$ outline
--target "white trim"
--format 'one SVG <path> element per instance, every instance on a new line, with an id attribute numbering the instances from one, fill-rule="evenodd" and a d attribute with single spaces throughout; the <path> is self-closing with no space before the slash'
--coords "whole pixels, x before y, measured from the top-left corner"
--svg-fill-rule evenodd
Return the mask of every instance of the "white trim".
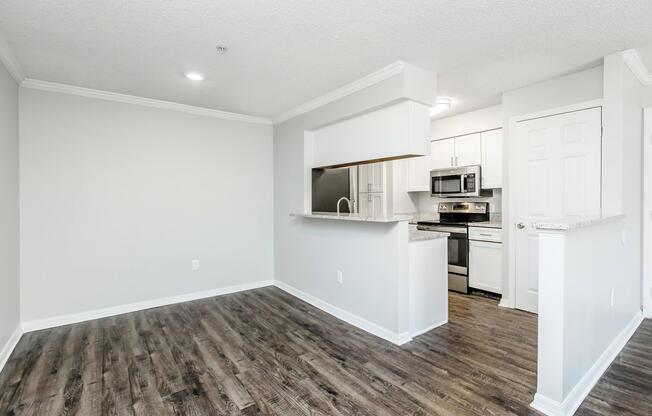
<path id="1" fill-rule="evenodd" d="M 503 144 L 507 146 L 508 159 L 508 193 L 508 217 L 503 225 L 503 229 L 507 224 L 508 242 L 508 284 L 507 293 L 504 293 L 499 306 L 510 308 L 515 308 L 516 260 L 516 244 L 514 243 L 516 236 L 516 232 L 515 225 L 517 221 L 516 202 L 516 196 L 514 192 L 516 185 L 516 161 L 517 157 L 514 154 L 516 143 L 516 127 L 517 123 L 533 119 L 547 117 L 571 112 L 580 111 L 603 106 L 603 99 L 597 99 L 566 106 L 553 108 L 527 114 L 513 116 L 509 118 L 508 127 L 508 141 Z"/>
<path id="2" fill-rule="evenodd" d="M 329 314 L 345 322 L 397 345 L 401 345 L 411 341 L 410 333 L 397 333 L 389 330 L 377 324 L 367 320 L 359 316 L 340 308 L 330 304 L 314 296 L 304 292 L 294 287 L 282 282 L 275 280 L 273 285 L 280 289 Z"/>
<path id="3" fill-rule="evenodd" d="M 424 329 L 416 331 L 412 333 L 411 338 L 415 338 L 416 337 L 424 334 L 436 328 L 448 323 L 448 319 L 445 320 L 430 326 Z"/>
<path id="4" fill-rule="evenodd" d="M 52 82 L 32 79 L 29 78 L 22 81 L 21 86 L 27 88 L 73 95 L 131 104 L 176 111 L 202 116 L 243 122 L 272 125 L 272 119 L 229 112 L 166 101 L 99 90 Z"/>
<path id="5" fill-rule="evenodd" d="M 643 319 L 642 313 L 638 312 L 630 321 L 616 338 L 612 342 L 580 380 L 573 388 L 561 403 L 546 397 L 537 393 L 531 406 L 537 410 L 549 416 L 570 416 L 577 410 L 610 365 L 622 350 L 640 325 Z"/>
<path id="6" fill-rule="evenodd" d="M 624 63 L 628 66 L 638 79 L 643 85 L 652 85 L 652 74 L 643 62 L 640 57 L 636 50 L 630 49 L 622 52 L 622 56 Z"/>
<path id="7" fill-rule="evenodd" d="M 21 66 L 7 43 L 4 38 L 0 35 L 0 60 L 4 65 L 7 70 L 17 83 L 20 84 L 24 80 L 25 76 Z"/>
<path id="8" fill-rule="evenodd" d="M 15 329 L 8 340 L 0 351 L 0 373 L 4 367 L 16 346 L 20 339 L 23 334 L 22 326 L 19 324 Z"/>
<path id="9" fill-rule="evenodd" d="M 405 65 L 403 61 L 397 61 L 381 69 L 352 82 L 321 96 L 300 105 L 281 114 L 273 119 L 274 124 L 280 123 L 308 112 L 366 88 L 376 84 L 399 74 L 403 71 Z"/>
<path id="10" fill-rule="evenodd" d="M 642 253 L 650 253 L 652 249 L 652 107 L 646 107 L 644 111 L 643 148 L 644 153 L 643 174 L 643 213 L 642 217 L 643 225 L 643 248 Z M 643 255 L 643 285 L 642 290 L 643 308 L 646 318 L 652 318 L 652 258 L 648 255 Z"/>
<path id="11" fill-rule="evenodd" d="M 214 297 L 274 285 L 272 280 L 261 281 L 215 289 L 156 299 L 100 309 L 97 309 L 84 312 L 36 320 L 27 321 L 23 322 L 22 326 L 24 333 L 50 328 L 118 315 L 158 307 L 170 305 L 200 299 Z"/>

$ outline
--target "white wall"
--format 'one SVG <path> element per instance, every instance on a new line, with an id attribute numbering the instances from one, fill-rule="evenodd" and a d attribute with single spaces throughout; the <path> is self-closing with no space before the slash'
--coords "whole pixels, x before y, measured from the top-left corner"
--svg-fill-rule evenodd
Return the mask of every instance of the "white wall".
<path id="1" fill-rule="evenodd" d="M 501 128 L 503 126 L 502 105 L 496 105 L 490 107 L 453 116 L 434 120 L 431 124 L 431 128 L 432 132 L 431 137 L 432 140 L 437 140 L 485 131 Z"/>
<path id="2" fill-rule="evenodd" d="M 18 85 L 0 62 L 0 370 L 3 364 L 3 350 L 20 322 L 19 307 L 19 243 L 18 142 L 19 135 L 18 124 Z"/>
<path id="3" fill-rule="evenodd" d="M 271 126 L 231 121 L 91 98 L 20 88 L 21 256 L 21 307 L 23 320 L 28 321 L 265 280 L 273 279 L 273 151 Z M 200 259 L 200 271 L 191 271 L 191 259 Z"/>
<path id="4" fill-rule="evenodd" d="M 515 221 L 511 219 L 510 208 L 518 196 L 510 194 L 510 162 L 514 157 L 516 143 L 509 130 L 509 121 L 513 117 L 529 114 L 540 111 L 557 108 L 603 98 L 603 67 L 600 66 L 504 93 L 502 97 L 504 134 L 503 145 L 504 159 L 502 198 L 503 196 L 502 215 L 504 234 L 503 249 L 504 262 L 510 274 L 514 274 L 514 262 L 509 260 L 512 249 L 510 242 Z M 503 283 L 503 292 L 507 298 L 512 298 L 508 275 L 505 273 Z M 513 299 L 506 299 L 506 303 L 513 302 Z"/>

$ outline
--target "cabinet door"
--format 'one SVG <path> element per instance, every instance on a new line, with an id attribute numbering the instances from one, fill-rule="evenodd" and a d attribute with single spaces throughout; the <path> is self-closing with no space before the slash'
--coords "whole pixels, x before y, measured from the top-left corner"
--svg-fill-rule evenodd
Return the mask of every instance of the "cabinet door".
<path id="1" fill-rule="evenodd" d="M 413 199 L 413 195 L 409 194 L 409 166 L 408 166 L 410 159 L 401 159 L 388 162 L 388 171 L 390 164 L 392 173 L 391 181 L 388 180 L 388 185 L 393 183 L 391 197 L 389 195 L 386 209 L 388 213 L 392 214 L 401 213 L 413 213 L 418 211 L 417 207 Z"/>
<path id="2" fill-rule="evenodd" d="M 364 217 L 379 218 L 387 216 L 386 207 L 386 194 L 382 193 L 361 193 L 359 196 L 358 208 L 360 217 Z"/>
<path id="3" fill-rule="evenodd" d="M 446 169 L 454 166 L 454 162 L 455 148 L 454 139 L 449 139 L 439 140 L 431 142 L 431 154 L 429 158 L 430 169 Z"/>
<path id="4" fill-rule="evenodd" d="M 484 290 L 494 293 L 502 294 L 502 243 L 497 243 L 474 241 L 469 241 L 469 286 L 473 288 Z"/>
<path id="5" fill-rule="evenodd" d="M 482 175 L 481 186 L 483 189 L 502 188 L 503 156 L 502 144 L 503 138 L 502 129 L 490 131 L 481 133 L 482 153 L 482 161 L 481 165 Z"/>
<path id="6" fill-rule="evenodd" d="M 460 166 L 481 165 L 481 133 L 476 133 L 454 138 L 455 146 L 455 166 Z"/>
<path id="7" fill-rule="evenodd" d="M 359 192 L 384 192 L 385 180 L 385 167 L 383 162 L 377 163 L 360 165 L 358 168 L 358 176 Z"/>
<path id="8" fill-rule="evenodd" d="M 428 165 L 429 156 L 419 157 L 411 158 L 407 160 L 407 192 L 414 192 L 429 191 L 430 179 L 430 168 Z"/>
<path id="9" fill-rule="evenodd" d="M 379 163 L 370 164 L 370 179 L 371 177 L 370 186 L 370 192 L 385 192 L 385 185 L 386 181 L 385 179 L 386 165 L 383 161 Z"/>

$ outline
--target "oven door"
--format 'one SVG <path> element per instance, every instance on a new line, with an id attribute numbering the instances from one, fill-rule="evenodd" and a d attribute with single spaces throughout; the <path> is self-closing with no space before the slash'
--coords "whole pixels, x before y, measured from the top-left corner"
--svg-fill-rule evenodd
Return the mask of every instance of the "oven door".
<path id="1" fill-rule="evenodd" d="M 445 232 L 450 234 L 448 241 L 448 286 L 449 290 L 465 293 L 468 293 L 468 255 L 469 251 L 468 236 L 468 231 L 467 227 L 457 226 L 425 225 L 420 225 L 416 228 L 420 230 Z"/>

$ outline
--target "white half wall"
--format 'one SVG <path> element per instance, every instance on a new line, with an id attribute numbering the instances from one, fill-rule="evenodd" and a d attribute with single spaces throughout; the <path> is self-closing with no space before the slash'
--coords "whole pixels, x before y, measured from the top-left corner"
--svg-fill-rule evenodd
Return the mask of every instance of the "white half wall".
<path id="1" fill-rule="evenodd" d="M 273 147 L 271 126 L 195 115 L 174 111 L 60 93 L 20 88 L 21 311 L 23 321 L 37 321 L 223 288 L 273 280 Z M 200 261 L 200 270 L 190 270 L 193 258 Z"/>
<path id="2" fill-rule="evenodd" d="M 19 145 L 18 86 L 6 68 L 0 63 L 0 372 L 3 367 L 20 335 L 19 330 L 20 323 L 19 294 L 19 159 L 18 149 Z"/>
<path id="3" fill-rule="evenodd" d="M 408 270 L 408 240 L 407 223 L 372 223 L 311 219 L 289 215 L 310 210 L 310 178 L 312 163 L 312 140 L 306 139 L 306 133 L 324 125 L 401 101 L 406 98 L 400 79 L 390 78 L 274 126 L 275 280 L 286 287 L 291 287 L 296 294 L 357 326 L 397 343 L 409 336 L 409 320 L 407 304 Z M 337 270 L 343 272 L 343 284 L 337 282 Z"/>
<path id="4" fill-rule="evenodd" d="M 642 316 L 638 300 L 638 276 L 623 274 L 623 265 L 628 256 L 625 239 L 626 221 L 623 217 L 615 217 L 593 225 L 564 232 L 542 231 L 539 236 L 539 314 L 537 390 L 533 406 L 548 415 L 571 415 L 580 405 L 595 384 L 632 335 L 642 320 Z"/>

